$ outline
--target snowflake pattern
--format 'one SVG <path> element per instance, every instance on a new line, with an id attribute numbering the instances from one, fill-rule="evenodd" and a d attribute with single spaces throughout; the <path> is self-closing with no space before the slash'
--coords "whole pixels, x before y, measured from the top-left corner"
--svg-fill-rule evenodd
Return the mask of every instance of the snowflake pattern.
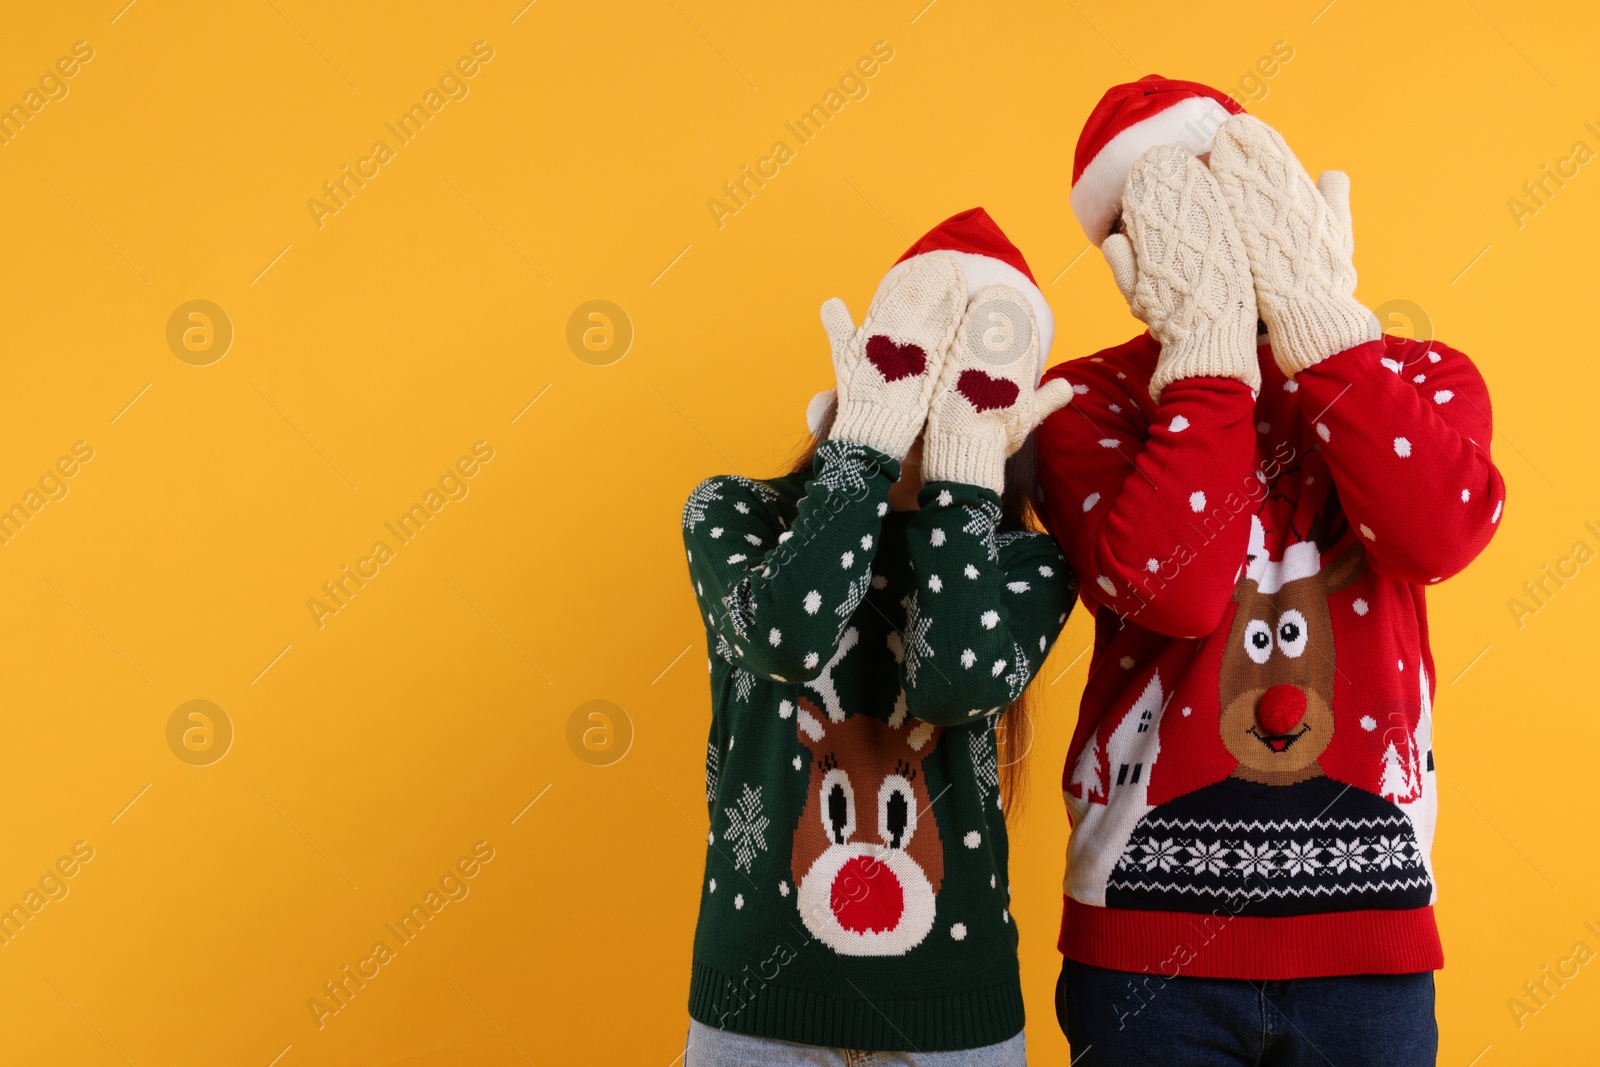
<path id="1" fill-rule="evenodd" d="M 871 575 L 867 572 L 863 572 L 854 579 L 847 588 L 844 598 L 836 609 L 836 614 L 843 620 L 848 620 L 859 607 L 866 596 L 871 584 Z"/>
<path id="2" fill-rule="evenodd" d="M 691 493 L 685 505 L 682 516 L 683 530 L 692 533 L 698 524 L 706 519 L 706 509 L 711 503 L 724 500 L 720 493 L 721 481 L 713 479 L 702 482 Z"/>
<path id="3" fill-rule="evenodd" d="M 1318 854 L 1321 850 L 1317 844 L 1311 841 L 1290 841 L 1277 852 L 1277 860 L 1284 873 L 1293 876 L 1316 872 L 1322 864 Z"/>
<path id="4" fill-rule="evenodd" d="M 734 672 L 735 696 L 737 701 L 747 703 L 755 685 L 756 677 L 751 673 L 735 666 Z"/>
<path id="5" fill-rule="evenodd" d="M 816 477 L 817 483 L 830 493 L 839 493 L 854 498 L 859 498 L 867 493 L 867 467 L 871 459 L 866 448 L 852 443 L 839 441 L 828 441 L 818 448 L 817 455 L 822 461 L 822 466 Z"/>
<path id="6" fill-rule="evenodd" d="M 756 606 L 753 593 L 753 584 L 750 577 L 745 577 L 735 584 L 722 599 L 730 625 L 739 639 L 748 639 L 750 629 L 755 625 Z"/>
<path id="7" fill-rule="evenodd" d="M 1402 828 L 1395 833 L 1360 833 L 1348 836 L 1255 840 L 1158 834 L 1138 834 L 1116 863 L 1116 871 L 1187 870 L 1196 874 L 1230 875 L 1251 879 L 1289 879 L 1328 874 L 1339 875 L 1377 871 L 1414 872 L 1422 868 L 1421 854 L 1413 837 Z"/>
<path id="8" fill-rule="evenodd" d="M 1148 842 L 1141 859 L 1145 870 L 1156 870 L 1169 871 L 1182 863 L 1178 857 L 1178 850 L 1171 838 Z"/>
<path id="9" fill-rule="evenodd" d="M 737 485 L 758 497 L 762 503 L 774 503 L 780 498 L 779 492 L 772 486 L 764 482 L 737 475 L 729 475 L 723 477 L 724 481 Z"/>
<path id="10" fill-rule="evenodd" d="M 1021 696 L 1031 678 L 1032 672 L 1027 656 L 1021 645 L 1013 641 L 1012 668 L 1004 677 L 1008 688 L 1008 702 L 1013 701 Z"/>
<path id="11" fill-rule="evenodd" d="M 994 529 L 1000 518 L 999 506 L 988 501 L 984 501 L 977 506 L 965 505 L 962 510 L 967 513 L 967 521 L 962 528 L 963 532 L 984 540 L 989 562 L 997 563 L 999 559 L 999 544 Z"/>
<path id="12" fill-rule="evenodd" d="M 743 783 L 741 789 L 741 796 L 736 806 L 724 809 L 724 815 L 730 820 L 722 838 L 733 848 L 735 869 L 747 872 L 752 869 L 757 851 L 768 851 L 765 834 L 771 822 L 762 812 L 762 787 Z"/>
<path id="13" fill-rule="evenodd" d="M 1324 864 L 1338 874 L 1343 874 L 1347 871 L 1359 872 L 1366 864 L 1366 857 L 1363 843 L 1357 840 L 1344 839 L 1332 842 L 1328 850 L 1332 854 Z"/>
<path id="14" fill-rule="evenodd" d="M 1231 851 L 1218 841 L 1194 842 L 1190 849 L 1186 863 L 1189 868 L 1197 872 L 1215 874 L 1220 874 L 1230 870 L 1230 860 L 1226 854 Z"/>
<path id="15" fill-rule="evenodd" d="M 998 762 L 992 718 L 982 727 L 968 729 L 969 746 L 974 773 L 974 780 L 979 792 L 980 805 L 987 802 L 990 795 L 998 793 Z"/>
<path id="16" fill-rule="evenodd" d="M 924 658 L 931 659 L 934 653 L 927 639 L 927 634 L 934 622 L 922 615 L 917 595 L 914 591 L 901 601 L 907 616 L 902 638 L 905 658 L 904 666 L 907 683 L 915 688 L 919 668 Z"/>
<path id="17" fill-rule="evenodd" d="M 1277 848 L 1270 844 L 1247 842 L 1239 843 L 1235 850 L 1237 858 L 1235 870 L 1247 876 L 1265 875 L 1274 869 Z"/>
<path id="18" fill-rule="evenodd" d="M 718 778 L 718 770 L 720 753 L 715 741 L 708 741 L 705 775 L 706 800 L 709 805 L 715 798 Z"/>

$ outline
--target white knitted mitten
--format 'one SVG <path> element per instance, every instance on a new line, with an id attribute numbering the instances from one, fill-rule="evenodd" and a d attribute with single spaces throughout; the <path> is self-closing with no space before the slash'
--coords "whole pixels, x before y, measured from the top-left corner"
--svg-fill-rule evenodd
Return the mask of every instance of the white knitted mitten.
<path id="1" fill-rule="evenodd" d="M 1315 185 L 1278 132 L 1251 115 L 1235 115 L 1218 130 L 1209 163 L 1243 238 L 1262 315 L 1267 326 L 1276 362 L 1289 377 L 1333 354 L 1382 336 L 1376 317 L 1355 299 L 1356 273 L 1353 262 L 1353 231 L 1349 209 L 1349 180 L 1342 172 L 1326 171 Z"/>
<path id="2" fill-rule="evenodd" d="M 966 284 L 957 262 L 950 256 L 925 256 L 916 260 L 870 307 L 863 325 L 857 329 L 844 302 L 835 297 L 822 304 L 821 315 L 832 346 L 837 383 L 837 412 L 829 437 L 871 447 L 901 461 L 923 428 L 928 406 L 952 340 L 965 299 Z"/>
<path id="3" fill-rule="evenodd" d="M 989 488 L 998 494 L 1003 491 L 1005 462 L 1043 419 L 1072 400 L 1072 384 L 1058 378 L 1037 389 L 1040 336 L 1032 307 L 1023 294 L 1006 285 L 992 285 L 980 291 L 965 312 L 930 408 L 923 448 L 924 481 L 952 481 Z"/>
<path id="4" fill-rule="evenodd" d="M 1123 206 L 1124 232 L 1108 236 L 1101 249 L 1134 315 L 1147 324 L 1162 349 L 1149 389 L 1156 401 L 1165 386 L 1175 380 L 1196 377 L 1230 377 L 1259 390 L 1260 373 L 1256 355 L 1257 309 L 1245 248 L 1216 183 L 1207 169 L 1184 148 L 1162 145 L 1148 150 L 1133 166 L 1125 184 Z"/>

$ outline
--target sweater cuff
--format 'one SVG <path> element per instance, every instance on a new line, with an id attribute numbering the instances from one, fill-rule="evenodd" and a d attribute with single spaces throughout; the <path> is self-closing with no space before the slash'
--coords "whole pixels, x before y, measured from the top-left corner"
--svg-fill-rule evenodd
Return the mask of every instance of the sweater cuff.
<path id="1" fill-rule="evenodd" d="M 1214 376 L 1197 376 L 1178 379 L 1167 385 L 1161 394 L 1159 412 L 1180 401 L 1210 404 L 1239 404 L 1244 418 L 1253 411 L 1257 390 L 1237 378 Z"/>
<path id="2" fill-rule="evenodd" d="M 976 484 L 958 480 L 929 479 L 919 492 L 918 503 L 920 508 L 941 507 L 988 507 L 998 509 L 1001 504 L 1001 497 L 996 491 Z"/>
<path id="3" fill-rule="evenodd" d="M 1351 345 L 1311 364 L 1306 371 L 1338 372 L 1333 375 L 1342 381 L 1354 374 L 1369 373 L 1390 373 L 1390 369 L 1384 367 L 1380 360 L 1391 357 L 1391 366 L 1404 365 L 1404 361 L 1390 351 L 1389 343 L 1381 337 L 1375 340 L 1366 340 Z"/>
<path id="4" fill-rule="evenodd" d="M 885 476 L 889 484 L 899 481 L 902 466 L 899 460 L 871 446 L 846 440 L 831 438 L 818 446 L 812 464 L 813 477 L 832 479 L 847 487 L 859 479 L 850 478 L 838 479 L 837 467 L 856 467 L 868 477 L 878 474 Z"/>

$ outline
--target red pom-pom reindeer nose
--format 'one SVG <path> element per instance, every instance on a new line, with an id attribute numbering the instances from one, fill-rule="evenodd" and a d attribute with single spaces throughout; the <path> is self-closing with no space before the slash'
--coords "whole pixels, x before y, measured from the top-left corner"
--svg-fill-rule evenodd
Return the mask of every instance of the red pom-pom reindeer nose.
<path id="1" fill-rule="evenodd" d="M 1298 687 L 1290 684 L 1280 684 L 1271 687 L 1262 695 L 1256 710 L 1256 719 L 1263 732 L 1270 736 L 1288 734 L 1298 725 L 1304 716 L 1307 705 L 1305 693 Z"/>
<path id="2" fill-rule="evenodd" d="M 904 894 L 900 881 L 884 862 L 868 856 L 855 856 L 846 861 L 836 875 L 831 887 L 830 900 L 832 911 L 843 928 L 855 934 L 886 932 L 897 927 L 904 912 Z"/>

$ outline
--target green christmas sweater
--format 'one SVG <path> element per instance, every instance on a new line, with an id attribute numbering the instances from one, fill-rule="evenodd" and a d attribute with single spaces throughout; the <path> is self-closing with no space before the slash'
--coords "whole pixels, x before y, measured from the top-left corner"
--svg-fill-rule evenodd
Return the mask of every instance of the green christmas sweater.
<path id="1" fill-rule="evenodd" d="M 689 567 L 708 637 L 712 711 L 706 766 L 709 837 L 690 988 L 690 1016 L 708 1025 L 805 1044 L 872 1050 L 970 1049 L 1006 1040 L 1023 1027 L 1016 929 L 1008 908 L 1007 839 L 998 784 L 995 715 L 1021 694 L 1048 653 L 1075 599 L 1076 583 L 1055 541 L 1040 533 L 997 530 L 1001 501 L 989 489 L 943 481 L 923 487 L 916 511 L 891 512 L 886 501 L 900 464 L 870 448 L 832 440 L 819 447 L 811 473 L 766 481 L 718 476 L 695 488 L 682 515 Z"/>

